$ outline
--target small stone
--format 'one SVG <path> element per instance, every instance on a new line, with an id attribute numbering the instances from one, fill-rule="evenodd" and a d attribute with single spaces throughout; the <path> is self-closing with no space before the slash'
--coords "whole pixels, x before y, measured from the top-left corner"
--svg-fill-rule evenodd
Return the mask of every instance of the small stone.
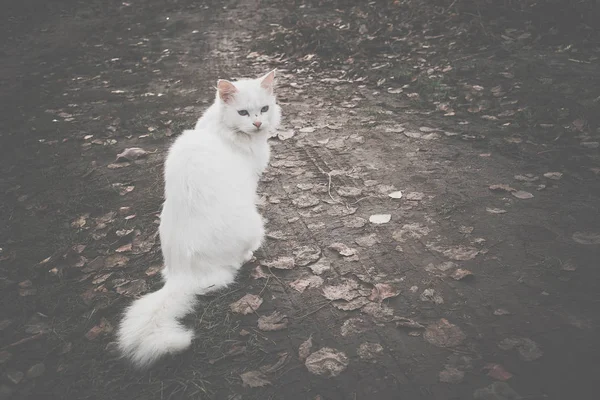
<path id="1" fill-rule="evenodd" d="M 38 363 L 29 368 L 29 369 L 26 374 L 28 380 L 29 379 L 33 379 L 37 378 L 41 376 L 45 373 L 46 368 L 44 364 L 42 363 Z"/>

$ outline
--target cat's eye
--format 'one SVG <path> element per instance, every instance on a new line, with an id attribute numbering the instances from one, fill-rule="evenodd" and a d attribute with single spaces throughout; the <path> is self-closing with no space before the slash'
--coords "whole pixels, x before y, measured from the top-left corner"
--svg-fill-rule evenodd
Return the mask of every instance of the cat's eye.
<path id="1" fill-rule="evenodd" d="M 268 105 L 263 107 L 262 106 L 261 113 L 264 113 L 268 111 L 269 110 L 269 106 Z"/>
<path id="2" fill-rule="evenodd" d="M 249 114 L 247 110 L 239 110 L 238 113 L 239 115 L 244 116 L 249 116 Z"/>

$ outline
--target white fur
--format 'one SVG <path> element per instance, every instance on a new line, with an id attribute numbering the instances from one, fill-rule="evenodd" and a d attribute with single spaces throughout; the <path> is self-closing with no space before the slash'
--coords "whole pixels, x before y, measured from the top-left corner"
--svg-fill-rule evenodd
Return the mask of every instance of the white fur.
<path id="1" fill-rule="evenodd" d="M 264 77 L 254 80 L 244 80 L 233 83 L 237 90 L 234 97 L 226 102 L 222 100 L 218 92 L 214 103 L 197 122 L 194 130 L 185 130 L 170 148 L 165 165 L 165 197 L 159 230 L 165 266 L 163 273 L 165 285 L 156 292 L 148 294 L 137 300 L 127 309 L 118 331 L 118 341 L 121 352 L 139 368 L 148 367 L 164 354 L 181 352 L 191 345 L 193 331 L 182 326 L 178 320 L 193 310 L 196 295 L 224 287 L 234 281 L 238 269 L 252 257 L 252 253 L 260 247 L 264 234 L 263 222 L 255 203 L 257 186 L 260 175 L 268 165 L 270 152 L 267 140 L 280 123 L 280 110 L 271 91 L 261 87 Z M 247 109 L 251 116 L 240 116 L 237 111 Z M 251 123 L 257 120 L 262 123 L 259 130 Z M 267 104 L 270 109 L 263 114 L 259 111 Z"/>

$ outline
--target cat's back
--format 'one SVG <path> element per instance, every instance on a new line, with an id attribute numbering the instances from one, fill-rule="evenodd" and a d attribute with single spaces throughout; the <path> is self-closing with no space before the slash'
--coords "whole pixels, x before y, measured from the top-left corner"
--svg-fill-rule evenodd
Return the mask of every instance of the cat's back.
<path id="1" fill-rule="evenodd" d="M 185 130 L 179 138 L 174 142 L 169 150 L 165 164 L 165 186 L 166 192 L 177 192 L 194 190 L 194 188 L 204 191 L 223 192 L 233 185 L 244 191 L 252 190 L 256 180 L 251 174 L 249 169 L 245 164 L 246 160 L 238 154 L 216 133 L 201 129 Z"/>
<path id="2" fill-rule="evenodd" d="M 165 172 L 168 177 L 171 169 L 179 169 L 178 173 L 182 173 L 181 169 L 197 168 L 208 169 L 212 169 L 220 164 L 218 159 L 227 159 L 231 157 L 230 151 L 226 147 L 224 143 L 215 135 L 201 129 L 195 129 L 193 130 L 185 130 L 170 147 L 165 164 Z"/>

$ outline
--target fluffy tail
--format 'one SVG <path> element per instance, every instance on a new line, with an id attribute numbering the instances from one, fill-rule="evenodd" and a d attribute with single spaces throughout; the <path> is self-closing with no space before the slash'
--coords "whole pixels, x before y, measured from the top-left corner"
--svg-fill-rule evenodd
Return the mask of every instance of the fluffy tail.
<path id="1" fill-rule="evenodd" d="M 127 309 L 118 331 L 118 343 L 121 351 L 137 368 L 147 368 L 163 355 L 181 352 L 190 346 L 194 335 L 193 331 L 180 324 L 178 320 L 192 311 L 196 300 L 195 291 L 167 282 L 161 289 L 155 292 L 148 294 L 137 300 Z"/>

